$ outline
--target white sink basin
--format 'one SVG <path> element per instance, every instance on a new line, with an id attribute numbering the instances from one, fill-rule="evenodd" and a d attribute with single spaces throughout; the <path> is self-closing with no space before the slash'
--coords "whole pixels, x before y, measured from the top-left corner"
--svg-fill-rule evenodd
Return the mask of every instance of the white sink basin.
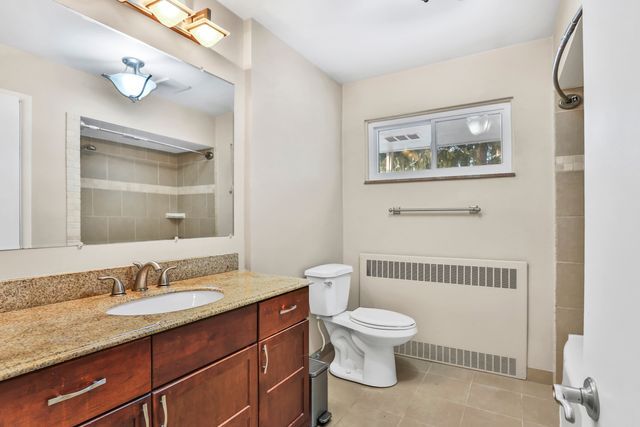
<path id="1" fill-rule="evenodd" d="M 109 309 L 106 313 L 110 315 L 125 316 L 147 315 L 174 312 L 193 308 L 216 302 L 224 297 L 224 293 L 213 290 L 195 290 L 193 291 L 182 291 L 147 297 L 121 304 Z"/>

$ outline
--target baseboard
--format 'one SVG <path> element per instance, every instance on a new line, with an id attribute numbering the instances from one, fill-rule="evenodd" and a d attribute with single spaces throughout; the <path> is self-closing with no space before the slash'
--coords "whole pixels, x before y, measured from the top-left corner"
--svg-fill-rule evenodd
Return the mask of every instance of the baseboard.
<path id="1" fill-rule="evenodd" d="M 527 368 L 527 380 L 530 381 L 543 384 L 551 385 L 554 383 L 553 378 L 553 373 L 549 371 L 541 370 L 533 368 Z"/>

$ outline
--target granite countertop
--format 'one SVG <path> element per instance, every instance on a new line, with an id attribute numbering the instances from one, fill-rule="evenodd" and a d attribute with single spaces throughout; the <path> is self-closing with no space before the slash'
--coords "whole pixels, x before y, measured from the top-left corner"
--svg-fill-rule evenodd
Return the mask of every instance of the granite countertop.
<path id="1" fill-rule="evenodd" d="M 116 297 L 101 295 L 4 313 L 0 313 L 0 381 L 150 335 L 257 302 L 307 286 L 309 282 L 305 279 L 265 275 L 248 272 L 234 271 L 207 276 L 194 278 L 172 283 L 168 289 L 161 289 L 151 285 L 146 293 L 128 291 L 126 296 Z M 139 316 L 107 316 L 106 311 L 116 305 L 143 297 L 184 290 L 205 289 L 213 287 L 224 293 L 224 298 L 211 304 L 178 312 Z"/>

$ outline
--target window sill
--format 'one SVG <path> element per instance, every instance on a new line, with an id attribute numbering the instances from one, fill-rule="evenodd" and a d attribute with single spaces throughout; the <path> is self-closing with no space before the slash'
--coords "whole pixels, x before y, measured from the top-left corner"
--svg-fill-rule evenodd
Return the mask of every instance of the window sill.
<path id="1" fill-rule="evenodd" d="M 464 175 L 452 176 L 432 177 L 414 178 L 400 179 L 371 180 L 364 180 L 364 185 L 375 184 L 385 184 L 406 183 L 417 182 L 440 181 L 458 180 L 475 179 L 505 178 L 517 176 L 512 172 L 509 173 L 482 174 L 480 175 Z"/>

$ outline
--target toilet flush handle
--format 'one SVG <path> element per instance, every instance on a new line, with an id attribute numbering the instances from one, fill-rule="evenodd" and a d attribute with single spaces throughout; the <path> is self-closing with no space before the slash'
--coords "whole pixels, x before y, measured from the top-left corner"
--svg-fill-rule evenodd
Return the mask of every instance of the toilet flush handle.
<path id="1" fill-rule="evenodd" d="M 325 284 L 328 288 L 329 287 L 333 286 L 333 282 L 328 280 L 326 281 L 324 281 L 324 286 Z"/>

